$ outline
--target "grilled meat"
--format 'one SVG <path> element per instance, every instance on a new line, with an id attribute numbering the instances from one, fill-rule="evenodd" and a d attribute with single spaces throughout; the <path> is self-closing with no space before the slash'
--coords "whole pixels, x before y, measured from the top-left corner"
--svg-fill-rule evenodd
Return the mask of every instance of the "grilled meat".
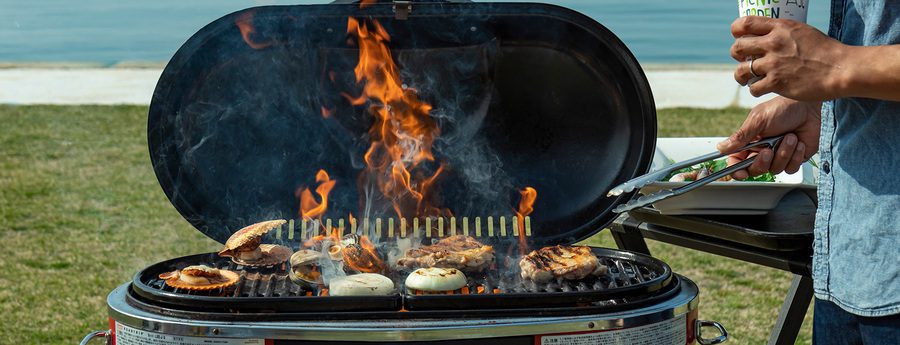
<path id="1" fill-rule="evenodd" d="M 558 246 L 546 247 L 533 251 L 521 259 L 519 263 L 522 278 L 538 282 L 546 282 L 554 278 L 561 278 L 571 280 L 579 280 L 591 275 L 604 274 L 608 268 L 600 264 L 598 258 L 592 253 L 590 248 L 585 246 Z"/>
<path id="2" fill-rule="evenodd" d="M 396 262 L 398 266 L 410 268 L 427 268 L 431 267 L 446 268 L 453 268 L 463 271 L 474 272 L 481 271 L 490 266 L 494 259 L 492 246 L 484 245 L 470 236 L 456 235 L 441 240 L 433 245 L 416 248 L 408 250 L 405 255 Z"/>

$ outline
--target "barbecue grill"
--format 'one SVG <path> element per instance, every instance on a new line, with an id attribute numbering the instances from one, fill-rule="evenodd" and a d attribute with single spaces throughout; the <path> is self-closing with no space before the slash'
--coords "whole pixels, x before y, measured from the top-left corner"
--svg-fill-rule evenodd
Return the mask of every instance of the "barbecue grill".
<path id="1" fill-rule="evenodd" d="M 263 220 L 279 218 L 291 220 L 267 234 L 262 243 L 277 243 L 298 250 L 324 227 L 341 236 L 352 234 L 369 237 L 382 255 L 401 249 L 401 243 L 426 244 L 454 235 L 465 234 L 494 247 L 497 261 L 482 272 L 470 273 L 465 287 L 442 294 L 422 294 L 397 284 L 396 293 L 385 296 L 330 296 L 326 286 L 301 286 L 288 280 L 287 263 L 258 267 L 242 266 L 210 252 L 158 262 L 138 272 L 131 281 L 113 290 L 108 297 L 110 331 L 91 333 L 118 344 L 293 344 L 393 342 L 456 344 L 577 344 L 590 343 L 715 344 L 728 338 L 720 324 L 698 319 L 698 286 L 656 258 L 626 251 L 592 247 L 606 272 L 580 280 L 553 279 L 541 283 L 520 279 L 516 253 L 549 245 L 573 244 L 600 231 L 616 217 L 611 210 L 631 196 L 604 197 L 610 187 L 647 171 L 656 142 L 655 111 L 647 80 L 631 53 L 610 31 L 586 16 L 561 7 L 543 4 L 393 1 L 363 4 L 338 2 L 326 5 L 256 7 L 230 14 L 205 26 L 180 48 L 161 75 L 150 107 L 148 133 L 151 161 L 161 186 L 176 209 L 202 233 L 222 243 L 240 227 Z M 433 149 L 449 168 L 439 181 L 442 202 L 454 215 L 401 217 L 367 213 L 360 218 L 310 220 L 296 215 L 303 205 L 295 193 L 314 174 L 317 180 L 356 181 L 363 169 L 372 110 L 353 102 L 359 78 L 353 75 L 359 49 L 348 37 L 347 26 L 349 17 L 362 22 L 377 21 L 390 36 L 390 47 L 407 89 L 433 104 L 442 136 Z M 200 263 L 241 274 L 235 286 L 209 291 L 172 289 L 158 275 Z M 333 190 L 327 205 L 329 214 L 355 213 L 368 193 L 347 183 Z M 540 191 L 533 215 L 513 214 L 511 187 L 528 184 Z M 700 329 L 715 327 L 721 335 L 705 340 Z M 407 272 L 397 269 L 385 274 L 399 283 Z M 314 172 L 328 170 L 324 178 Z"/>

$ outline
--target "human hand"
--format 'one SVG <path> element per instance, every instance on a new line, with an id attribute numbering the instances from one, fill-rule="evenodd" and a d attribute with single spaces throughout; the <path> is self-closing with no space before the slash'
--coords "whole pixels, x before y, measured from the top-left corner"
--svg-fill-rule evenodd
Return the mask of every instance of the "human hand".
<path id="1" fill-rule="evenodd" d="M 831 38 L 809 25 L 786 19 L 775 19 L 758 16 L 745 16 L 734 21 L 731 28 L 735 41 L 731 48 L 731 56 L 740 63 L 734 74 L 735 80 L 745 86 L 754 74 L 761 77 L 750 85 L 751 95 L 759 96 L 773 92 L 786 97 L 803 101 L 823 101 L 840 97 L 841 91 L 847 78 L 844 58 L 847 54 L 847 46 Z M 753 58 L 753 73 L 751 73 L 748 58 Z"/>
<path id="2" fill-rule="evenodd" d="M 731 175 L 737 180 L 770 172 L 777 174 L 783 171 L 794 173 L 798 171 L 801 164 L 813 156 L 818 149 L 821 118 L 821 102 L 803 102 L 781 97 L 777 97 L 771 100 L 755 106 L 750 112 L 741 127 L 727 139 L 716 146 L 721 153 L 732 152 L 751 142 L 767 137 L 775 136 L 787 133 L 777 148 L 777 153 L 770 148 L 765 148 L 758 151 L 744 151 L 732 154 L 727 158 L 729 166 L 754 155 L 759 156 L 748 169 L 737 171 Z"/>

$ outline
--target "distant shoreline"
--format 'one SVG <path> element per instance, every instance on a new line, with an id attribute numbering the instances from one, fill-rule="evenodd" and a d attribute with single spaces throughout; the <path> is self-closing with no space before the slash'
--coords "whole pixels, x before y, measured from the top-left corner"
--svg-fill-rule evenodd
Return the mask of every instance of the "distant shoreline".
<path id="1" fill-rule="evenodd" d="M 160 76 L 166 63 L 162 62 L 125 61 L 116 63 L 54 62 L 0 62 L 0 104 L 149 104 Z M 650 84 L 657 108 L 689 107 L 706 108 L 750 107 L 772 97 L 754 98 L 746 88 L 735 83 L 733 75 L 734 64 L 718 64 L 648 63 L 641 66 Z"/>
<path id="2" fill-rule="evenodd" d="M 84 62 L 76 61 L 72 62 L 62 61 L 0 61 L 0 69 L 103 69 L 107 68 L 112 69 L 163 69 L 166 65 L 168 61 L 121 61 L 109 63 L 105 62 Z M 681 70 L 689 71 L 693 70 L 710 71 L 732 70 L 736 64 L 720 63 L 669 63 L 651 62 L 649 63 L 641 63 L 641 67 L 647 71 L 658 71 L 662 70 L 666 71 Z"/>

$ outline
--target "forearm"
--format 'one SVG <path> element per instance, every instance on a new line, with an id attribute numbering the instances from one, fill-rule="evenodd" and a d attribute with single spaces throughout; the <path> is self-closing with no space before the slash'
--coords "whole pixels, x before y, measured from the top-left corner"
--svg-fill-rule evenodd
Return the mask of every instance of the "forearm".
<path id="1" fill-rule="evenodd" d="M 894 101 L 900 101 L 900 45 L 886 45 L 884 46 L 846 46 L 843 53 L 841 71 L 835 79 L 840 95 L 844 97 L 860 97 Z"/>

